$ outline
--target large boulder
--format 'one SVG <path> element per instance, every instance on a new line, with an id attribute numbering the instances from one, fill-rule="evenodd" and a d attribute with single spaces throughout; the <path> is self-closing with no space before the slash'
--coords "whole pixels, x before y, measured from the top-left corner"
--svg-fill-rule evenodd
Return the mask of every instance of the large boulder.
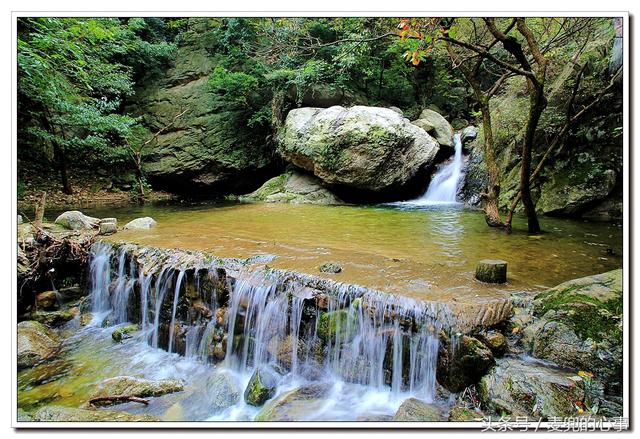
<path id="1" fill-rule="evenodd" d="M 596 378 L 606 383 L 607 391 L 616 393 L 620 390 L 622 382 L 623 344 L 623 307 L 622 270 L 614 270 L 602 274 L 580 278 L 566 282 L 539 294 L 534 299 L 533 306 L 534 322 L 523 329 L 523 343 L 528 352 L 533 356 L 551 361 L 562 366 L 595 374 Z"/>
<path id="2" fill-rule="evenodd" d="M 66 211 L 58 216 L 55 221 L 55 223 L 67 229 L 76 230 L 91 230 L 99 227 L 100 219 L 88 216 L 79 211 Z"/>
<path id="3" fill-rule="evenodd" d="M 609 169 L 598 171 L 599 167 L 606 165 L 589 161 L 582 163 L 578 160 L 569 164 L 570 168 L 558 169 L 558 165 L 548 173 L 552 176 L 544 182 L 541 188 L 541 193 L 536 205 L 537 210 L 547 215 L 573 216 L 578 215 L 590 208 L 597 202 L 605 199 L 613 190 L 616 185 L 617 176 L 615 170 Z"/>
<path id="4" fill-rule="evenodd" d="M 96 398 L 118 396 L 131 396 L 143 398 L 160 396 L 165 394 L 178 392 L 184 390 L 184 385 L 181 380 L 173 379 L 152 380 L 128 376 L 121 376 L 107 379 L 98 384 L 91 398 Z M 101 401 L 97 405 L 109 405 L 124 401 Z"/>
<path id="5" fill-rule="evenodd" d="M 455 338 L 441 337 L 442 342 L 440 345 L 437 368 L 437 379 L 439 383 L 452 392 L 460 392 L 470 385 L 477 383 L 481 378 L 495 363 L 494 357 L 491 350 L 484 344 L 476 338 L 470 336 L 464 335 L 456 339 Z"/>
<path id="6" fill-rule="evenodd" d="M 576 374 L 549 367 L 538 363 L 528 362 L 513 358 L 503 358 L 498 361 L 496 366 L 483 378 L 478 386 L 478 393 L 483 405 L 498 414 L 505 413 L 513 417 L 522 416 L 533 418 L 566 417 L 579 415 L 578 407 L 582 407 L 586 397 L 585 384 L 582 378 Z"/>
<path id="7" fill-rule="evenodd" d="M 327 402 L 323 399 L 329 394 L 330 387 L 324 384 L 313 384 L 302 386 L 283 394 L 268 402 L 254 418 L 255 421 L 299 421 L 312 420 L 315 416 L 316 412 Z"/>
<path id="8" fill-rule="evenodd" d="M 156 136 L 157 141 L 145 159 L 145 172 L 153 186 L 173 192 L 211 196 L 226 193 L 245 193 L 256 188 L 274 173 L 274 163 L 272 150 L 266 139 L 271 130 L 247 127 L 246 107 L 232 106 L 224 100 L 219 100 L 210 88 L 209 77 L 217 66 L 217 59 L 210 49 L 219 43 L 212 39 L 215 24 L 211 20 L 190 19 L 186 30 L 180 33 L 175 40 L 179 41 L 173 64 L 169 69 L 153 78 L 145 80 L 143 87 L 136 91 L 136 98 L 130 109 L 135 114 L 141 116 L 150 136 L 168 126 L 163 132 Z M 185 109 L 185 114 L 175 119 Z"/>
<path id="9" fill-rule="evenodd" d="M 367 192 L 390 192 L 399 190 L 432 165 L 439 147 L 436 141 L 422 129 L 410 123 L 403 116 L 388 108 L 357 106 L 349 108 L 334 106 L 329 108 L 301 108 L 290 111 L 280 134 L 278 150 L 284 159 L 295 165 L 312 173 L 327 184 Z"/>
<path id="10" fill-rule="evenodd" d="M 156 422 L 161 420 L 159 418 L 149 415 L 139 414 L 135 415 L 122 411 L 100 410 L 95 410 L 56 406 L 47 406 L 40 409 L 34 413 L 31 420 L 38 422 Z"/>
<path id="11" fill-rule="evenodd" d="M 437 422 L 443 420 L 443 416 L 440 410 L 435 406 L 431 404 L 428 404 L 416 398 L 409 398 L 403 402 L 397 411 L 392 421 L 415 422 Z"/>
<path id="12" fill-rule="evenodd" d="M 44 325 L 35 321 L 23 321 L 18 324 L 17 351 L 17 364 L 19 368 L 30 367 L 49 359 L 55 356 L 59 349 L 61 344 L 59 338 Z"/>
<path id="13" fill-rule="evenodd" d="M 322 181 L 316 177 L 296 171 L 291 171 L 272 178 L 264 183 L 260 188 L 249 194 L 240 197 L 240 201 L 262 201 L 272 203 L 315 204 L 329 205 L 342 204 L 342 201 L 326 188 L 322 185 Z"/>
<path id="14" fill-rule="evenodd" d="M 446 119 L 437 112 L 431 109 L 424 109 L 421 113 L 418 119 L 412 122 L 411 123 L 423 129 L 428 133 L 435 138 L 438 143 L 442 146 L 453 147 L 454 145 L 453 140 L 454 130 Z"/>

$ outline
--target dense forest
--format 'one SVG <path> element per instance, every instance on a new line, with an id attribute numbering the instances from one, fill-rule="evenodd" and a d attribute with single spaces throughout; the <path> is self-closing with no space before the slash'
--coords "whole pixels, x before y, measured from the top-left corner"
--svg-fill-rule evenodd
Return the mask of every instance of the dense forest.
<path id="1" fill-rule="evenodd" d="M 410 120 L 418 119 L 424 107 L 444 115 L 456 131 L 475 124 L 481 131 L 474 145 L 465 145 L 470 162 L 461 196 L 470 204 L 484 204 L 489 225 L 510 227 L 513 211 L 523 210 L 530 217 L 530 231 L 538 231 L 536 211 L 556 215 L 621 217 L 621 57 L 614 20 L 601 18 L 451 19 L 338 18 L 27 18 L 19 20 L 18 51 L 19 182 L 18 197 L 28 202 L 34 191 L 45 189 L 70 195 L 79 188 L 94 194 L 104 191 L 138 199 L 151 197 L 154 189 L 187 196 L 212 198 L 250 192 L 287 168 L 277 145 L 286 116 L 292 108 L 361 105 L 398 108 Z M 408 186 L 384 194 L 332 186 L 348 202 L 362 202 L 410 198 L 419 189 Z M 415 184 L 424 188 L 426 176 Z M 436 161 L 447 157 L 442 151 Z"/>

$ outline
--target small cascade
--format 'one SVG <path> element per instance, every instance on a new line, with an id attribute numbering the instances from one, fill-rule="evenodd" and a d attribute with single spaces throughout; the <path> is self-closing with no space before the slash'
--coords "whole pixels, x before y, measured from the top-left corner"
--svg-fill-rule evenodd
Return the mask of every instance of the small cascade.
<path id="1" fill-rule="evenodd" d="M 436 372 L 440 330 L 451 327 L 452 314 L 445 305 L 386 294 L 355 285 L 347 285 L 313 276 L 249 265 L 243 261 L 228 259 L 213 259 L 203 254 L 142 248 L 130 245 L 113 248 L 107 244 L 95 244 L 91 259 L 92 301 L 95 310 L 114 313 L 108 324 L 120 324 L 128 320 L 140 324 L 142 337 L 153 348 L 158 348 L 206 363 L 216 363 L 246 380 L 256 368 L 269 367 L 281 374 L 281 383 L 293 383 L 323 381 L 356 385 L 397 398 L 409 394 L 430 401 L 435 398 Z M 111 283 L 111 268 L 116 279 Z"/>

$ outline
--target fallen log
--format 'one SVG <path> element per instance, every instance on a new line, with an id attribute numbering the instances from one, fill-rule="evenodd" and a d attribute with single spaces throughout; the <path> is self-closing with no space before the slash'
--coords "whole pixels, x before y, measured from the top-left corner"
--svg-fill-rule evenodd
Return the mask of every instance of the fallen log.
<path id="1" fill-rule="evenodd" d="M 96 397 L 89 400 L 89 404 L 94 405 L 103 402 L 135 402 L 147 405 L 149 404 L 149 400 L 133 396 L 127 395 L 116 395 L 114 396 L 108 396 Z"/>

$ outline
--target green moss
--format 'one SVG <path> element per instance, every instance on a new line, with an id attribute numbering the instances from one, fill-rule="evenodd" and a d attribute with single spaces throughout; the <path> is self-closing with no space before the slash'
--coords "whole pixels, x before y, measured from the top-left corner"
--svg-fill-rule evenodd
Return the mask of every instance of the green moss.
<path id="1" fill-rule="evenodd" d="M 348 326 L 349 312 L 347 309 L 342 309 L 337 311 L 323 312 L 320 314 L 317 326 L 317 334 L 324 342 L 335 338 L 338 331 L 340 332 L 342 338 L 349 325 L 350 332 L 347 335 L 347 339 L 354 335 L 356 329 L 357 317 L 354 312 L 351 315 L 351 322 Z"/>

